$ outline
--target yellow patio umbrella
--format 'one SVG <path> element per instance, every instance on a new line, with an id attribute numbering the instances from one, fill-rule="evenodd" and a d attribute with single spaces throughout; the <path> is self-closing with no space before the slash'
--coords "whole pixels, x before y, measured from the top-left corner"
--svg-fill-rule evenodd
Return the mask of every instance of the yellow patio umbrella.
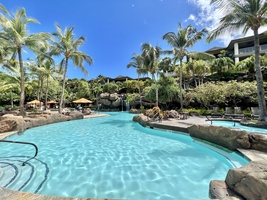
<path id="1" fill-rule="evenodd" d="M 54 101 L 48 101 L 47 104 L 56 104 L 58 102 Z"/>
<path id="2" fill-rule="evenodd" d="M 73 101 L 75 103 L 81 103 L 79 104 L 86 103 L 93 103 L 93 101 L 83 98 Z"/>
<path id="3" fill-rule="evenodd" d="M 26 103 L 29 105 L 32 105 L 41 104 L 43 103 L 38 100 L 34 100 Z"/>

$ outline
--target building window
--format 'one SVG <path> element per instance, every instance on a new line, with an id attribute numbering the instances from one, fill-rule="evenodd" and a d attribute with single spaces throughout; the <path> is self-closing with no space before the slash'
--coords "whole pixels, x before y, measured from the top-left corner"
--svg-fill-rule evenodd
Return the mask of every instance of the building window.
<path id="1" fill-rule="evenodd" d="M 267 44 L 262 44 L 264 45 L 260 45 L 260 50 L 262 51 L 267 50 Z"/>
<path id="2" fill-rule="evenodd" d="M 239 54 L 243 54 L 250 53 L 254 52 L 254 47 L 245 47 L 247 48 L 243 48 L 239 49 Z M 267 44 L 262 44 L 264 45 L 260 45 L 260 51 L 266 51 L 267 49 Z"/>

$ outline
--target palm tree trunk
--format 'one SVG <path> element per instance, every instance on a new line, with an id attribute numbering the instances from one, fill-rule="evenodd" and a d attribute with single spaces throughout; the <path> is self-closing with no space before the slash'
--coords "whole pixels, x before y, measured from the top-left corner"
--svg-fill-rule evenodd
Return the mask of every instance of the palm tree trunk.
<path id="1" fill-rule="evenodd" d="M 42 100 L 43 92 L 43 75 L 41 78 L 40 92 L 40 102 Z"/>
<path id="2" fill-rule="evenodd" d="M 45 100 L 45 110 L 47 110 L 47 100 L 48 94 L 48 90 L 49 80 L 48 82 L 49 78 L 50 77 L 47 77 L 46 86 Z"/>
<path id="3" fill-rule="evenodd" d="M 39 77 L 38 82 L 38 87 L 37 96 L 37 100 L 41 101 L 40 100 L 40 96 L 41 88 L 41 80 L 39 75 L 38 79 Z"/>
<path id="4" fill-rule="evenodd" d="M 63 78 L 62 91 L 60 100 L 59 109 L 59 113 L 62 113 L 63 108 L 64 94 L 65 89 L 66 75 L 68 67 L 68 58 L 66 58 L 65 65 L 65 69 L 63 73 Z"/>
<path id="5" fill-rule="evenodd" d="M 10 98 L 11 108 L 15 107 L 14 106 L 13 101 L 13 93 L 11 89 L 10 91 Z"/>
<path id="6" fill-rule="evenodd" d="M 21 77 L 20 86 L 21 91 L 20 96 L 20 115 L 24 117 L 25 115 L 26 117 L 26 113 L 24 108 L 25 94 L 25 81 L 24 70 L 22 56 L 21 48 L 19 48 L 17 49 L 19 58 L 20 72 L 20 79 Z"/>
<path id="7" fill-rule="evenodd" d="M 139 81 L 140 77 L 140 75 L 138 72 L 138 88 L 140 99 L 139 98 L 140 104 L 140 108 L 142 105 L 142 100 L 141 93 L 140 80 Z"/>
<path id="8" fill-rule="evenodd" d="M 180 59 L 180 78 L 179 82 L 180 92 L 180 99 L 181 111 L 183 111 L 183 103 L 182 90 L 183 90 L 182 87 L 182 71 L 183 73 L 182 68 L 182 59 Z"/>
<path id="9" fill-rule="evenodd" d="M 263 83 L 263 79 L 260 64 L 260 57 L 259 59 L 260 53 L 260 47 L 259 42 L 258 29 L 255 29 L 254 32 L 254 39 L 255 57 L 256 74 L 257 88 L 258 101 L 259 109 L 259 121 L 265 121 L 266 111 L 266 103 L 264 97 L 265 95 Z"/>
<path id="10" fill-rule="evenodd" d="M 158 107 L 158 86 L 154 73 L 153 76 L 155 78 L 153 78 L 156 85 L 156 107 Z"/>

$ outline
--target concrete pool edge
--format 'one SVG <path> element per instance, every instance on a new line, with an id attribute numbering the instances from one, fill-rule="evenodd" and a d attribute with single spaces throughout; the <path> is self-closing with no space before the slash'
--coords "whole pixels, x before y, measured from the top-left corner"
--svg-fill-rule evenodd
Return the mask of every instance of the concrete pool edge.
<path id="1" fill-rule="evenodd" d="M 68 197 L 50 196 L 42 195 L 30 193 L 17 191 L 11 190 L 7 188 L 1 187 L 0 188 L 1 200 L 16 200 L 20 199 L 35 200 L 73 200 L 115 200 L 117 199 L 99 198 L 80 198 Z"/>

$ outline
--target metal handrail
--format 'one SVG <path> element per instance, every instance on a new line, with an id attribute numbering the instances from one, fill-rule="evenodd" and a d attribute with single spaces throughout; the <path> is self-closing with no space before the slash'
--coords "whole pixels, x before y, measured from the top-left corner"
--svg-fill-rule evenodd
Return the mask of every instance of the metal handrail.
<path id="1" fill-rule="evenodd" d="M 22 163 L 22 166 L 25 166 L 25 163 L 32 159 L 36 157 L 38 153 L 38 148 L 34 143 L 26 142 L 15 141 L 7 140 L 0 140 L 0 142 L 14 143 L 23 144 L 28 144 L 34 146 L 36 151 L 34 156 L 30 158 Z"/>
<path id="2" fill-rule="evenodd" d="M 206 115 L 207 120 L 211 122 L 212 125 L 212 120 Z"/>

